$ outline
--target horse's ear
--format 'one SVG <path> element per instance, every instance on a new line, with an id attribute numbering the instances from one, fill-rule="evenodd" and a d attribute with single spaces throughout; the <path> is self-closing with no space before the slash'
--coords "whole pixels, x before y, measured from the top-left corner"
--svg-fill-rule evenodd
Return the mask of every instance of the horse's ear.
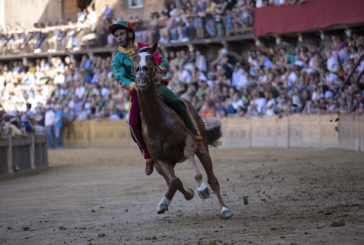
<path id="1" fill-rule="evenodd" d="M 152 54 L 154 54 L 158 49 L 158 41 L 156 41 L 153 45 L 151 49 Z"/>

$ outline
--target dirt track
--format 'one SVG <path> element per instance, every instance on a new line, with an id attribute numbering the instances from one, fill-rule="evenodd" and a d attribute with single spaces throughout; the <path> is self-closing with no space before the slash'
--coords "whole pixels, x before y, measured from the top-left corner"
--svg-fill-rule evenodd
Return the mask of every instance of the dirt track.
<path id="1" fill-rule="evenodd" d="M 150 177 L 144 176 L 144 165 L 137 149 L 106 149 L 49 151 L 50 168 L 35 175 L 0 182 L 0 244 L 158 244 L 331 244 L 364 244 L 364 154 L 340 150 L 278 149 L 212 149 L 214 168 L 227 204 L 235 214 L 230 220 L 220 220 L 217 200 L 215 194 L 208 200 L 200 200 L 197 195 L 190 201 L 185 201 L 180 193 L 177 193 L 167 213 L 160 215 L 156 215 L 156 207 L 166 188 L 164 181 L 156 172 Z M 183 180 L 185 187 L 196 187 L 191 166 L 186 162 L 176 167 L 176 173 Z M 243 196 L 248 196 L 249 205 L 244 205 Z"/>

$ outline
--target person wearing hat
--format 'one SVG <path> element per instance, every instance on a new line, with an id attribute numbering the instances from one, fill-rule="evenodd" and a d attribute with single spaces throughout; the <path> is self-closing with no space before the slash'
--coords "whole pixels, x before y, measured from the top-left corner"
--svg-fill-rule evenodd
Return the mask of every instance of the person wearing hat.
<path id="1" fill-rule="evenodd" d="M 141 126 L 140 109 L 137 94 L 134 88 L 135 84 L 132 72 L 133 57 L 141 48 L 149 46 L 148 44 L 139 43 L 135 42 L 135 31 L 132 25 L 126 21 L 120 21 L 108 27 L 110 32 L 114 36 L 118 46 L 118 51 L 114 56 L 112 62 L 112 69 L 114 76 L 122 88 L 126 89 L 131 99 L 131 104 L 129 114 L 129 123 L 131 131 L 139 146 L 143 151 L 146 162 L 145 172 L 149 176 L 153 171 L 153 163 L 142 136 Z M 162 74 L 168 70 L 168 64 L 162 55 L 156 52 L 153 56 L 161 71 L 157 84 L 157 89 L 164 102 L 176 111 L 184 121 L 186 125 L 191 131 L 199 143 L 199 152 L 204 153 L 207 151 L 201 141 L 202 138 L 189 113 L 184 102 L 177 97 L 172 91 L 168 89 Z"/>

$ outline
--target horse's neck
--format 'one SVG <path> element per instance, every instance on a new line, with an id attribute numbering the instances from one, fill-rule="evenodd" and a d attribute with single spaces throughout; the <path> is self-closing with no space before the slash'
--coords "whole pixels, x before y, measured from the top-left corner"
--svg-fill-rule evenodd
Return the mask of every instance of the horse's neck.
<path id="1" fill-rule="evenodd" d="M 163 119 L 164 121 L 163 115 L 165 115 L 165 106 L 162 101 L 155 87 L 151 86 L 150 88 L 142 92 L 138 90 L 138 97 L 140 109 L 143 118 L 147 123 L 149 125 L 157 126 L 163 124 Z"/>

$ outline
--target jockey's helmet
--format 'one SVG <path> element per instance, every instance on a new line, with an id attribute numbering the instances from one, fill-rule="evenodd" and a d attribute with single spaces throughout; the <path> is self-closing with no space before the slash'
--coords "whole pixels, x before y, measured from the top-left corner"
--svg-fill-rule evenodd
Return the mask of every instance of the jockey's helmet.
<path id="1" fill-rule="evenodd" d="M 115 31 L 119 29 L 125 29 L 132 32 L 134 35 L 135 37 L 135 31 L 133 26 L 127 21 L 118 21 L 117 23 L 110 26 L 109 29 L 110 33 L 114 35 L 115 35 Z"/>

